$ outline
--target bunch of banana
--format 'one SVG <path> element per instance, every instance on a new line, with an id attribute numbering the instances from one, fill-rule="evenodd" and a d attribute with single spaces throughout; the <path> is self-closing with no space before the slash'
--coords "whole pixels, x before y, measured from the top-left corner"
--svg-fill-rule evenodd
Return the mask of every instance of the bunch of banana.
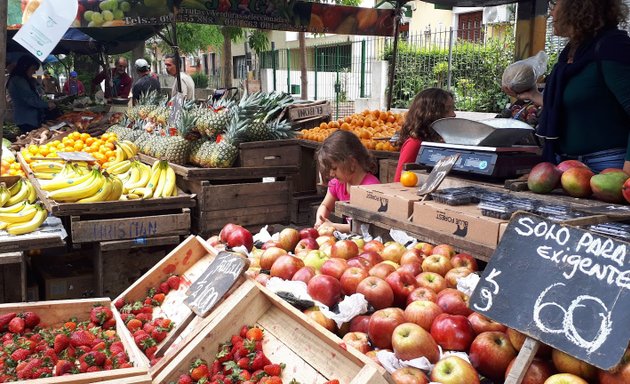
<path id="1" fill-rule="evenodd" d="M 119 200 L 123 191 L 123 183 L 118 177 L 106 173 L 102 173 L 97 169 L 91 169 L 87 174 L 70 178 L 56 178 L 41 188 L 48 192 L 47 197 L 56 201 L 63 202 L 79 202 L 77 203 Z"/>
<path id="2" fill-rule="evenodd" d="M 123 151 L 126 157 L 126 159 L 131 159 L 138 154 L 138 149 L 135 143 L 131 141 L 127 140 L 117 141 L 116 146 L 121 148 Z"/>
<path id="3" fill-rule="evenodd" d="M 139 161 L 135 160 L 130 163 L 130 169 L 125 173 L 118 176 L 122 180 L 124 188 L 123 189 L 123 193 L 127 193 L 131 190 L 138 188 L 145 187 L 148 183 L 151 176 L 151 167 Z"/>
<path id="4" fill-rule="evenodd" d="M 47 180 L 52 180 L 57 174 L 61 172 L 64 167 L 63 162 L 55 161 L 35 160 L 29 164 L 30 168 L 38 179 Z"/>
<path id="5" fill-rule="evenodd" d="M 102 175 L 104 179 L 100 189 L 96 193 L 91 196 L 83 198 L 77 201 L 79 203 L 89 202 L 110 201 L 119 200 L 122 194 L 123 190 L 123 183 L 117 176 L 106 173 Z"/>
<path id="6" fill-rule="evenodd" d="M 32 204 L 36 201 L 37 197 L 35 189 L 28 179 L 19 179 L 14 185 L 9 188 L 6 187 L 5 183 L 0 183 L 0 206 L 4 207 L 7 206 L 11 206 L 26 201 Z"/>
<path id="7" fill-rule="evenodd" d="M 177 196 L 176 177 L 174 170 L 170 166 L 166 160 L 157 160 L 153 165 L 148 183 L 143 187 L 138 187 L 129 189 L 126 199 L 143 199 Z"/>
<path id="8" fill-rule="evenodd" d="M 19 235 L 32 232 L 39 228 L 46 219 L 48 215 L 47 211 L 39 204 L 34 205 L 24 201 L 10 207 L 0 208 L 0 229 L 5 229 L 10 235 Z"/>
<path id="9" fill-rule="evenodd" d="M 127 172 L 130 168 L 131 160 L 137 153 L 137 146 L 133 142 L 127 141 L 121 141 L 117 142 L 115 150 L 116 155 L 116 159 L 108 163 L 104 164 L 104 168 L 106 169 L 108 173 L 115 175 L 121 175 Z"/>

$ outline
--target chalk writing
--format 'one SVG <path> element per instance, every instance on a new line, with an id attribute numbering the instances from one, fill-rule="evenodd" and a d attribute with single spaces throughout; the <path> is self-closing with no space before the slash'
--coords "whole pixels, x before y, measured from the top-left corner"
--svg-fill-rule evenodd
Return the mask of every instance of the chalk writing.
<path id="1" fill-rule="evenodd" d="M 489 275 L 484 278 L 483 281 L 487 282 L 491 285 L 491 289 L 485 286 L 480 288 L 480 292 L 482 299 L 486 304 L 482 307 L 475 303 L 473 306 L 476 310 L 485 312 L 491 308 L 493 304 L 493 295 L 497 295 L 500 291 L 499 285 L 496 281 L 495 278 L 499 276 L 502 272 L 493 268 Z"/>

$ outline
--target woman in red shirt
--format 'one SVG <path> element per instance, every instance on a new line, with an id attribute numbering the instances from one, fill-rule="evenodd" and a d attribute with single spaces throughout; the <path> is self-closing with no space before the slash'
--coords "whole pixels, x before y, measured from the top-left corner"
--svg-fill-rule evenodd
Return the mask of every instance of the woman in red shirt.
<path id="1" fill-rule="evenodd" d="M 432 141 L 442 141 L 440 136 L 430 127 L 433 122 L 439 119 L 447 117 L 455 117 L 454 104 L 454 97 L 452 93 L 439 88 L 427 88 L 417 94 L 412 102 L 399 135 L 398 143 L 401 147 L 400 154 L 394 181 L 399 183 L 403 165 L 407 163 L 415 163 L 421 144 L 423 140 Z"/>

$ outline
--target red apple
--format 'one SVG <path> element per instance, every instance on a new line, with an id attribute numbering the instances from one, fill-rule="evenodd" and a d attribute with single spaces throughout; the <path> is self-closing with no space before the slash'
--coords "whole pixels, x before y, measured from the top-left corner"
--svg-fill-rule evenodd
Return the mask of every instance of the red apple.
<path id="1" fill-rule="evenodd" d="M 547 378 L 554 374 L 554 370 L 551 364 L 547 361 L 545 361 L 535 358 L 531 363 L 526 372 L 521 384 L 543 384 Z M 515 357 L 509 364 L 506 371 L 505 378 L 507 378 L 513 365 L 516 359 Z"/>
<path id="2" fill-rule="evenodd" d="M 278 248 L 282 248 L 282 244 L 278 241 L 274 240 L 269 240 L 262 244 L 261 249 L 264 250 L 274 247 Z"/>
<path id="3" fill-rule="evenodd" d="M 304 262 L 306 266 L 310 266 L 317 272 L 319 272 L 323 264 L 329 259 L 327 255 L 319 250 L 310 250 L 304 258 Z"/>
<path id="4" fill-rule="evenodd" d="M 424 300 L 426 301 L 415 301 L 408 304 L 404 312 L 406 321 L 414 323 L 420 326 L 429 332 L 432 324 L 437 316 L 443 313 L 440 307 L 433 302 Z"/>
<path id="5" fill-rule="evenodd" d="M 307 292 L 313 299 L 318 301 L 329 307 L 332 307 L 337 304 L 341 296 L 341 286 L 338 280 L 332 276 L 324 275 L 316 275 L 307 283 Z"/>
<path id="6" fill-rule="evenodd" d="M 383 261 L 382 257 L 377 252 L 371 251 L 365 251 L 358 255 L 360 256 L 357 257 L 362 258 L 368 260 L 372 266 L 373 266 Z"/>
<path id="7" fill-rule="evenodd" d="M 438 254 L 443 255 L 450 259 L 450 258 L 456 254 L 455 250 L 451 245 L 445 244 L 439 244 L 433 248 L 432 253 L 433 255 Z"/>
<path id="8" fill-rule="evenodd" d="M 586 362 L 580 360 L 557 349 L 552 349 L 552 360 L 555 367 L 560 373 L 569 373 L 580 377 L 590 382 L 595 380 L 598 375 L 598 370 L 592 365 Z"/>
<path id="9" fill-rule="evenodd" d="M 395 384 L 428 384 L 429 382 L 426 376 L 423 371 L 417 368 L 411 367 L 403 367 L 397 369 L 391 373 L 391 378 Z"/>
<path id="10" fill-rule="evenodd" d="M 431 381 L 443 384 L 479 384 L 480 382 L 478 374 L 471 364 L 459 357 L 451 355 L 440 360 L 434 367 L 430 376 Z"/>
<path id="11" fill-rule="evenodd" d="M 420 250 L 416 248 L 412 248 L 405 251 L 401 256 L 400 260 L 400 264 L 403 265 L 410 263 L 417 263 L 421 265 L 423 260 L 424 260 L 424 256 Z"/>
<path id="12" fill-rule="evenodd" d="M 380 254 L 384 247 L 383 243 L 377 240 L 373 240 L 366 242 L 363 248 L 363 252 L 367 252 L 371 251 Z"/>
<path id="13" fill-rule="evenodd" d="M 511 343 L 516 350 L 519 351 L 524 343 L 527 336 L 511 328 L 507 328 L 506 333 Z M 535 356 L 542 359 L 549 359 L 551 356 L 552 348 L 545 344 L 541 343 Z"/>
<path id="14" fill-rule="evenodd" d="M 504 332 L 489 331 L 477 335 L 470 347 L 469 355 L 472 365 L 482 374 L 497 382 L 502 381 L 505 377 L 505 373 L 510 362 L 516 357 L 517 353 Z"/>
<path id="15" fill-rule="evenodd" d="M 444 277 L 449 288 L 457 288 L 457 279 L 466 277 L 467 276 L 474 272 L 467 267 L 457 267 L 449 270 Z"/>
<path id="16" fill-rule="evenodd" d="M 408 322 L 398 325 L 394 330 L 391 341 L 394 352 L 397 358 L 401 360 L 410 360 L 421 357 L 426 357 L 429 361 L 433 363 L 437 362 L 440 356 L 440 352 L 437 344 L 431 335 L 424 329 L 417 324 Z"/>
<path id="17" fill-rule="evenodd" d="M 545 380 L 544 384 L 588 384 L 587 380 L 584 380 L 578 376 L 568 373 L 561 373 L 559 374 L 555 374 L 551 376 L 546 380 Z"/>
<path id="18" fill-rule="evenodd" d="M 433 250 L 434 246 L 431 244 L 422 242 L 414 245 L 414 248 L 420 250 L 423 256 L 428 256 L 432 254 L 433 254 Z"/>
<path id="19" fill-rule="evenodd" d="M 335 231 L 335 229 L 332 225 L 324 224 L 317 229 L 319 235 L 322 236 L 326 235 L 328 236 L 332 236 Z"/>
<path id="20" fill-rule="evenodd" d="M 316 238 L 316 241 L 320 248 L 325 244 L 329 244 L 331 247 L 336 241 L 336 240 L 334 236 L 330 235 L 324 235 Z"/>
<path id="21" fill-rule="evenodd" d="M 343 295 L 351 295 L 357 292 L 357 287 L 361 281 L 368 277 L 368 273 L 365 269 L 357 267 L 350 267 L 344 271 L 342 275 L 339 280 L 341 284 L 342 290 Z"/>
<path id="22" fill-rule="evenodd" d="M 368 331 L 368 327 L 369 321 L 371 316 L 367 315 L 360 315 L 355 317 L 350 321 L 349 330 L 351 332 L 362 332 L 367 333 Z"/>
<path id="23" fill-rule="evenodd" d="M 331 257 L 335 258 L 339 258 L 347 260 L 359 256 L 359 251 L 358 247 L 356 243 L 350 240 L 340 240 L 332 245 L 331 252 Z"/>
<path id="24" fill-rule="evenodd" d="M 416 281 L 418 286 L 427 288 L 432 290 L 433 292 L 438 293 L 443 290 L 447 288 L 446 279 L 445 281 L 444 277 L 434 272 L 423 272 L 416 276 Z"/>
<path id="25" fill-rule="evenodd" d="M 324 275 L 328 275 L 333 277 L 339 280 L 344 272 L 348 267 L 347 261 L 345 259 L 335 258 L 330 258 L 324 262 L 320 269 L 320 273 Z"/>
<path id="26" fill-rule="evenodd" d="M 366 259 L 358 257 L 356 257 L 349 260 L 348 261 L 348 267 L 357 267 L 363 269 L 367 272 L 372 266 L 370 262 Z"/>
<path id="27" fill-rule="evenodd" d="M 301 239 L 310 238 L 315 239 L 320 236 L 318 232 L 315 228 L 310 227 L 308 228 L 304 228 L 299 231 L 299 234 Z"/>
<path id="28" fill-rule="evenodd" d="M 455 289 L 447 288 L 438 293 L 437 297 L 436 302 L 442 309 L 446 313 L 457 315 L 469 316 L 472 311 L 468 307 L 469 296 L 464 293 Z"/>
<path id="29" fill-rule="evenodd" d="M 220 233 L 221 239 L 231 248 L 239 246 L 243 246 L 249 251 L 251 251 L 253 247 L 253 235 L 248 230 L 241 226 L 233 224 L 226 224 Z"/>
<path id="30" fill-rule="evenodd" d="M 399 308 L 385 308 L 374 312 L 371 317 L 368 326 L 368 334 L 373 346 L 379 348 L 392 348 L 392 336 L 395 328 L 404 322 L 404 312 Z"/>
<path id="31" fill-rule="evenodd" d="M 630 383 L 630 348 L 628 348 L 625 353 L 620 363 L 616 367 L 609 371 L 600 370 L 598 373 L 599 383 L 602 384 L 625 384 Z"/>
<path id="32" fill-rule="evenodd" d="M 307 284 L 316 274 L 314 268 L 306 266 L 304 266 L 295 273 L 292 278 L 292 281 L 301 281 Z"/>
<path id="33" fill-rule="evenodd" d="M 350 346 L 356 349 L 363 354 L 371 350 L 369 343 L 368 336 L 366 333 L 360 332 L 350 332 L 345 334 L 342 339 L 346 346 Z"/>
<path id="34" fill-rule="evenodd" d="M 408 295 L 417 287 L 416 282 L 414 275 L 409 272 L 400 269 L 388 275 L 385 280 L 390 286 L 394 294 L 394 303 L 399 306 L 403 306 L 406 302 Z"/>
<path id="35" fill-rule="evenodd" d="M 394 272 L 396 269 L 394 266 L 388 263 L 385 262 L 381 262 L 371 268 L 368 272 L 370 276 L 375 276 L 384 279 L 390 274 Z"/>
<path id="36" fill-rule="evenodd" d="M 465 316 L 453 315 L 442 313 L 436 317 L 431 326 L 430 332 L 437 343 L 443 348 L 448 350 L 467 351 L 475 337 L 474 331 L 468 320 Z"/>
<path id="37" fill-rule="evenodd" d="M 383 259 L 383 260 L 387 260 L 392 261 L 400 265 L 401 256 L 405 253 L 406 249 L 402 244 L 396 242 L 392 242 L 386 245 L 385 245 L 384 249 L 380 253 Z"/>
<path id="38" fill-rule="evenodd" d="M 623 184 L 622 189 L 622 195 L 623 195 L 626 202 L 630 203 L 630 179 L 629 179 Z"/>
<path id="39" fill-rule="evenodd" d="M 257 282 L 263 286 L 266 286 L 267 283 L 270 278 L 269 274 L 259 273 L 260 274 L 256 275 L 255 280 Z"/>
<path id="40" fill-rule="evenodd" d="M 363 247 L 365 244 L 365 240 L 361 237 L 353 237 L 349 239 L 354 242 L 358 247 L 359 253 L 363 252 Z"/>
<path id="41" fill-rule="evenodd" d="M 439 254 L 435 254 L 425 258 L 422 264 L 422 270 L 426 272 L 433 272 L 443 276 L 452 268 L 449 257 Z"/>
<path id="42" fill-rule="evenodd" d="M 228 235 L 240 227 L 239 225 L 233 223 L 229 223 L 224 225 L 219 234 L 219 237 L 222 242 L 226 243 L 227 241 Z"/>
<path id="43" fill-rule="evenodd" d="M 260 265 L 261 269 L 266 270 L 270 270 L 274 263 L 280 256 L 287 255 L 287 253 L 284 249 L 276 247 L 271 247 L 264 250 L 261 256 Z"/>
<path id="44" fill-rule="evenodd" d="M 414 276 L 416 276 L 422 272 L 422 268 L 420 263 L 411 262 L 409 263 L 403 264 L 396 270 L 402 270 L 410 273 Z"/>
<path id="45" fill-rule="evenodd" d="M 394 301 L 394 294 L 389 284 L 384 280 L 375 276 L 369 276 L 361 281 L 356 288 L 356 292 L 364 295 L 369 304 L 373 306 L 376 309 L 380 309 L 388 307 L 392 305 Z"/>
<path id="46" fill-rule="evenodd" d="M 478 270 L 478 264 L 476 260 L 472 255 L 465 253 L 458 253 L 451 258 L 451 264 L 453 268 L 460 267 L 467 267 L 474 272 Z"/>
<path id="47" fill-rule="evenodd" d="M 476 334 L 491 331 L 506 332 L 507 328 L 506 326 L 502 324 L 490 319 L 483 315 L 476 312 L 472 312 L 468 317 L 469 320 Z"/>
<path id="48" fill-rule="evenodd" d="M 270 272 L 270 276 L 274 277 L 278 277 L 284 280 L 291 280 L 295 273 L 303 267 L 305 266 L 302 260 L 296 257 L 289 255 L 282 255 L 274 262 L 271 268 Z"/>
<path id="49" fill-rule="evenodd" d="M 329 331 L 335 333 L 336 329 L 336 325 L 334 321 L 328 318 L 316 307 L 305 309 L 304 313 L 307 317 L 316 323 L 320 325 Z"/>
<path id="50" fill-rule="evenodd" d="M 436 302 L 437 298 L 437 295 L 432 289 L 424 287 L 418 287 L 411 292 L 407 298 L 407 305 L 414 301 L 427 301 Z"/>
<path id="51" fill-rule="evenodd" d="M 316 239 L 310 238 L 304 238 L 299 241 L 296 246 L 294 250 L 294 253 L 299 253 L 299 252 L 307 250 L 307 251 L 319 249 L 319 246 L 315 240 Z"/>

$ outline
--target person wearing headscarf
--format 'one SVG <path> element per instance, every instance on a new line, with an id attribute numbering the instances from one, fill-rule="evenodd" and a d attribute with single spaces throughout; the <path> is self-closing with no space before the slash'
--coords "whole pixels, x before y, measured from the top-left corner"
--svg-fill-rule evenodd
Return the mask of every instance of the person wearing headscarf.
<path id="1" fill-rule="evenodd" d="M 81 81 L 77 79 L 78 75 L 76 71 L 72 71 L 69 78 L 64 85 L 63 90 L 66 95 L 71 96 L 82 96 L 85 94 L 85 90 L 84 86 Z"/>

